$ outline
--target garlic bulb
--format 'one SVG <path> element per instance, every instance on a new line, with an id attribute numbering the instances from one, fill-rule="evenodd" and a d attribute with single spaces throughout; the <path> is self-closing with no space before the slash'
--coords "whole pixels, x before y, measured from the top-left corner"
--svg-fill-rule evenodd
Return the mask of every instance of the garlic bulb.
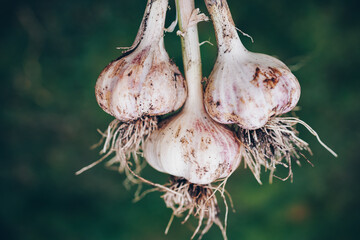
<path id="1" fill-rule="evenodd" d="M 112 115 L 119 120 L 125 122 L 136 120 L 144 116 L 154 116 L 163 115 L 174 111 L 180 108 L 184 103 L 187 95 L 186 84 L 178 68 L 170 59 L 164 47 L 163 32 L 168 0 L 149 0 L 147 6 L 143 20 L 137 37 L 132 49 L 116 60 L 110 63 L 101 73 L 96 84 L 96 94 L 97 100 L 101 108 L 106 112 Z"/>
<path id="2" fill-rule="evenodd" d="M 164 28 L 166 13 L 168 6 L 168 0 L 148 0 L 144 16 L 134 43 L 122 56 L 108 65 L 101 73 L 97 81 L 95 89 L 97 102 L 103 110 L 116 118 L 109 125 L 108 129 L 102 134 L 102 138 L 99 144 L 105 142 L 100 153 L 104 155 L 101 159 L 76 173 L 79 174 L 115 153 L 115 156 L 108 161 L 107 165 L 119 164 L 118 170 L 127 172 L 127 182 L 137 182 L 127 168 L 127 162 L 132 154 L 135 167 L 135 173 L 139 173 L 143 165 L 141 164 L 137 155 L 142 141 L 157 128 L 157 116 L 164 115 L 177 110 L 184 104 L 187 96 L 187 88 L 185 80 L 177 67 L 170 59 L 164 47 Z"/>
<path id="3" fill-rule="evenodd" d="M 192 240 L 201 228 L 203 220 L 206 223 L 204 228 L 201 232 L 199 239 L 209 230 L 214 223 L 219 227 L 225 240 L 226 238 L 226 218 L 224 227 L 219 217 L 220 212 L 215 193 L 219 191 L 227 207 L 224 190 L 227 179 L 237 168 L 240 162 L 240 153 L 243 148 L 239 140 L 237 140 L 233 133 L 224 126 L 212 120 L 207 114 L 203 106 L 200 109 L 198 104 L 187 101 L 183 110 L 176 115 L 162 122 L 157 130 L 152 133 L 145 141 L 143 147 L 143 153 L 145 158 L 149 165 L 161 172 L 171 175 L 172 179 L 169 185 L 170 190 L 165 191 L 163 198 L 167 207 L 172 208 L 174 216 L 183 216 L 184 212 L 188 212 L 185 222 L 191 214 L 198 218 L 199 223 L 192 237 Z M 197 100 L 201 101 L 202 93 Z"/>
<path id="4" fill-rule="evenodd" d="M 232 132 L 221 125 L 215 122 L 203 111 L 189 111 L 184 109 L 181 113 L 165 121 L 161 127 L 150 136 L 143 146 L 144 156 L 149 164 L 157 170 L 171 175 L 187 179 L 189 182 L 197 184 L 207 184 L 213 182 L 218 179 L 227 177 L 230 173 L 238 167 L 240 159 L 239 156 L 239 142 L 237 142 Z"/>
<path id="5" fill-rule="evenodd" d="M 214 120 L 224 124 L 235 124 L 232 128 L 243 145 L 244 149 L 242 156 L 246 165 L 253 173 L 260 184 L 261 167 L 270 170 L 270 183 L 273 176 L 285 180 L 292 177 L 292 162 L 294 158 L 299 165 L 299 158 L 304 155 L 299 151 L 304 150 L 311 153 L 308 143 L 299 138 L 295 125 L 299 123 L 308 129 L 318 139 L 319 143 L 335 156 L 338 156 L 322 142 L 316 132 L 308 125 L 299 119 L 294 117 L 276 116 L 291 111 L 296 105 L 300 96 L 300 86 L 296 78 L 286 66 L 285 64 L 273 57 L 264 54 L 248 52 L 240 41 L 226 0 L 204 0 L 213 21 L 218 45 L 218 55 L 215 65 L 209 78 L 205 92 L 204 103 L 209 114 Z M 288 175 L 283 179 L 273 174 L 279 164 L 288 169 Z"/>
<path id="6" fill-rule="evenodd" d="M 273 57 L 264 54 L 248 52 L 242 44 L 238 35 L 227 4 L 225 0 L 214 1 L 212 0 L 205 0 L 206 4 L 213 21 L 218 45 L 218 56 L 214 67 L 207 83 L 204 100 L 206 109 L 211 117 L 218 122 L 225 124 L 236 124 L 245 129 L 257 129 L 264 126 L 270 117 L 288 112 L 296 106 L 300 96 L 300 86 L 296 78 L 285 64 Z"/>

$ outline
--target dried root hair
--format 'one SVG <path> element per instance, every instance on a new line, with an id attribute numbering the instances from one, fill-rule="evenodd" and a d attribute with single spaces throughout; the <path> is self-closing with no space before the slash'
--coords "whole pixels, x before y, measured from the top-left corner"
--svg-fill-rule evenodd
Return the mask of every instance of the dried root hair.
<path id="1" fill-rule="evenodd" d="M 174 216 L 181 217 L 185 214 L 187 214 L 182 222 L 184 224 L 190 217 L 192 215 L 198 218 L 198 224 L 191 238 L 193 240 L 198 233 L 204 224 L 204 228 L 202 229 L 198 239 L 201 239 L 210 229 L 214 223 L 219 227 L 222 233 L 224 240 L 227 240 L 226 231 L 227 224 L 228 206 L 225 194 L 227 194 L 225 190 L 225 185 L 228 177 L 215 187 L 213 184 L 199 185 L 188 182 L 186 179 L 172 176 L 170 182 L 169 188 L 174 191 L 167 191 L 162 197 L 164 200 L 167 207 L 172 209 L 173 213 L 171 217 L 168 225 L 165 231 L 167 233 L 173 220 Z M 226 208 L 224 225 L 220 219 L 220 211 L 215 193 L 219 192 L 224 202 Z M 231 201 L 230 195 L 228 195 L 230 200 Z M 174 194 L 175 191 L 178 194 Z"/>
<path id="2" fill-rule="evenodd" d="M 227 218 L 229 209 L 226 197 L 227 196 L 230 202 L 232 209 L 233 207 L 231 197 L 225 189 L 226 182 L 229 177 L 219 180 L 220 183 L 201 185 L 191 183 L 183 178 L 171 176 L 170 183 L 163 185 L 153 183 L 141 177 L 137 176 L 142 181 L 155 187 L 144 192 L 136 197 L 134 201 L 138 201 L 151 192 L 159 191 L 161 192 L 165 192 L 162 197 L 167 207 L 172 209 L 173 212 L 171 216 L 168 224 L 165 230 L 165 234 L 167 234 L 174 218 L 174 216 L 179 217 L 185 216 L 182 225 L 192 216 L 198 218 L 198 224 L 191 238 L 193 240 L 200 231 L 199 240 L 208 232 L 214 223 L 220 228 L 224 240 L 227 240 L 226 230 L 227 226 Z M 220 219 L 220 211 L 217 200 L 216 193 L 219 193 L 224 203 L 226 209 L 224 223 L 224 225 Z M 202 225 L 206 226 L 201 230 Z"/>
<path id="3" fill-rule="evenodd" d="M 103 146 L 100 152 L 102 156 L 100 159 L 76 172 L 76 176 L 91 168 L 113 155 L 113 157 L 108 160 L 106 164 L 107 167 L 118 170 L 120 172 L 125 172 L 127 178 L 124 183 L 126 187 L 140 182 L 138 179 L 134 177 L 127 167 L 128 164 L 133 165 L 133 172 L 139 174 L 145 164 L 141 162 L 141 150 L 140 152 L 141 144 L 145 138 L 151 135 L 157 128 L 158 121 L 156 117 L 144 117 L 131 122 L 122 122 L 116 119 L 111 122 L 105 132 L 98 131 L 102 137 L 99 142 L 91 148 L 95 148 L 103 144 Z"/>
<path id="4" fill-rule="evenodd" d="M 285 181 L 290 178 L 292 182 L 293 177 L 292 166 L 292 160 L 295 159 L 296 163 L 300 166 L 300 155 L 307 159 L 300 151 L 306 151 L 312 154 L 311 150 L 308 143 L 298 137 L 298 132 L 295 128 L 295 125 L 299 123 L 305 127 L 309 132 L 315 136 L 321 145 L 333 155 L 337 157 L 336 153 L 333 151 L 321 141 L 317 133 L 307 124 L 301 120 L 295 117 L 275 117 L 270 119 L 264 127 L 254 130 L 249 130 L 236 127 L 235 131 L 238 137 L 243 144 L 242 149 L 242 155 L 245 163 L 245 167 L 249 167 L 258 182 L 261 184 L 260 176 L 262 165 L 266 170 L 270 170 L 270 175 L 269 180 L 271 184 L 273 177 L 275 177 Z M 280 178 L 273 173 L 278 165 L 283 166 L 288 169 L 288 175 L 284 178 Z"/>

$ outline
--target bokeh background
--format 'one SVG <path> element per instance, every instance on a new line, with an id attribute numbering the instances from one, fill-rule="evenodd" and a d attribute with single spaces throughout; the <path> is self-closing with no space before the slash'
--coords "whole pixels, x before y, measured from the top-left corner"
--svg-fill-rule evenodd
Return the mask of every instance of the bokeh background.
<path id="1" fill-rule="evenodd" d="M 94 86 L 98 75 L 107 63 L 120 55 L 119 46 L 130 46 L 136 34 L 146 4 L 146 0 L 110 1 L 54 1 L 50 0 L 26 1 L 2 1 L 0 12 L 0 57 L 1 97 L 0 239 L 83 239 L 92 240 L 107 239 L 189 239 L 197 222 L 192 220 L 182 226 L 181 219 L 175 219 L 168 235 L 163 233 L 171 214 L 158 193 L 149 194 L 140 202 L 132 203 L 135 188 L 128 190 L 123 186 L 124 176 L 106 169 L 102 164 L 78 176 L 74 172 L 98 159 L 98 150 L 89 149 L 100 137 L 96 129 L 104 130 L 112 119 L 98 107 L 94 94 Z M 292 67 L 302 87 L 299 116 L 316 130 L 325 142 L 340 155 L 336 160 L 303 127 L 299 127 L 301 137 L 310 143 L 314 155 L 310 157 L 314 167 L 303 161 L 302 167 L 294 166 L 294 183 L 277 180 L 272 184 L 267 183 L 268 173 L 263 174 L 264 185 L 260 186 L 248 170 L 240 169 L 230 178 L 227 188 L 232 196 L 236 212 L 229 215 L 228 239 L 258 240 L 264 239 L 359 239 L 360 216 L 359 205 L 360 199 L 359 188 L 360 100 L 359 96 L 360 36 L 359 4 L 355 1 L 315 0 L 290 1 L 228 0 L 237 26 L 254 38 L 255 43 L 242 36 L 245 46 L 251 50 L 276 56 Z M 201 47 L 204 76 L 210 74 L 216 55 L 216 47 L 206 44 Z M 166 46 L 170 56 L 182 68 L 179 38 L 173 33 L 166 35 Z M 216 44 L 211 23 L 199 23 L 200 41 L 209 40 Z M 146 167 L 144 176 L 161 183 L 166 182 L 167 176 Z M 204 239 L 221 239 L 220 231 L 214 226 Z M 175 10 L 172 3 L 168 16 L 168 26 L 174 18 Z M 196 5 L 206 12 L 202 1 L 196 0 Z"/>

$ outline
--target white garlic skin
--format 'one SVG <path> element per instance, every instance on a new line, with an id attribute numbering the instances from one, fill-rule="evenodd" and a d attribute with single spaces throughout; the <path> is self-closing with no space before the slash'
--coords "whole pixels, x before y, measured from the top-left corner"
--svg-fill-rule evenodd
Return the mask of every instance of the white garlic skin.
<path id="1" fill-rule="evenodd" d="M 300 86 L 296 78 L 284 63 L 277 59 L 268 55 L 246 51 L 239 53 L 226 53 L 221 56 L 219 55 L 209 79 L 205 92 L 204 98 L 206 110 L 213 119 L 224 124 L 236 124 L 245 129 L 257 129 L 264 126 L 270 117 L 288 112 L 295 107 L 300 97 Z"/>
<path id="2" fill-rule="evenodd" d="M 166 121 L 163 126 L 153 133 L 145 142 L 143 148 L 144 156 L 147 161 L 152 167 L 161 172 L 187 179 L 189 182 L 197 184 L 208 184 L 220 178 L 224 178 L 230 175 L 238 166 L 240 162 L 239 152 L 240 150 L 240 144 L 235 138 L 232 132 L 221 125 L 213 121 L 205 112 L 197 113 L 184 111 Z"/>
<path id="3" fill-rule="evenodd" d="M 121 121 L 126 122 L 139 119 L 143 116 L 154 116 L 163 115 L 174 111 L 180 108 L 185 102 L 187 95 L 187 88 L 186 83 L 178 68 L 170 59 L 165 49 L 163 37 L 166 13 L 168 6 L 168 0 L 148 0 L 143 19 L 134 43 L 130 49 L 118 59 L 110 63 L 101 73 L 97 81 L 95 89 L 97 101 L 101 108 L 105 111 Z"/>
<path id="4" fill-rule="evenodd" d="M 174 63 L 171 62 L 163 46 L 150 46 L 144 48 L 136 49 L 128 55 L 109 64 L 100 75 L 96 84 L 96 95 L 98 103 L 103 110 L 122 121 L 128 121 L 135 120 L 145 115 L 152 116 L 163 115 L 179 109 L 185 102 L 187 95 L 186 83 L 179 70 Z"/>

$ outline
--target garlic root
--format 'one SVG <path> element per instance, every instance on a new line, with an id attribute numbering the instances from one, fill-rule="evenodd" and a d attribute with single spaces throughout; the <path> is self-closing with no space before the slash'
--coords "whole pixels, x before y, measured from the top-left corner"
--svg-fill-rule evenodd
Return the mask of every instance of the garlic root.
<path id="1" fill-rule="evenodd" d="M 138 174 L 142 170 L 144 163 L 141 162 L 139 156 L 138 156 L 141 144 L 145 138 L 151 135 L 157 128 L 157 124 L 158 122 L 157 117 L 143 117 L 143 118 L 130 122 L 122 122 L 116 119 L 111 122 L 105 132 L 100 132 L 102 137 L 98 144 L 95 145 L 95 147 L 104 143 L 101 151 L 99 152 L 104 156 L 97 161 L 83 168 L 76 173 L 78 175 L 96 165 L 115 153 L 115 155 L 105 165 L 112 168 L 117 165 L 116 169 L 120 172 L 126 172 L 127 178 L 124 183 L 126 187 L 132 184 L 139 183 L 139 181 L 131 174 L 126 166 L 131 163 L 135 166 L 133 171 Z M 132 159 L 132 163 L 127 162 Z"/>
<path id="2" fill-rule="evenodd" d="M 301 152 L 305 151 L 312 155 L 312 153 L 308 143 L 298 137 L 298 132 L 295 128 L 296 124 L 301 124 L 315 136 L 321 145 L 336 157 L 336 153 L 328 147 L 322 142 L 317 134 L 311 127 L 301 120 L 295 117 L 273 117 L 268 121 L 264 127 L 254 130 L 243 129 L 236 126 L 234 129 L 237 134 L 237 136 L 243 144 L 242 147 L 242 156 L 246 165 L 253 173 L 257 181 L 261 184 L 260 175 L 262 166 L 266 170 L 270 170 L 270 184 L 274 177 L 278 178 L 284 181 L 288 179 L 293 179 L 292 164 L 294 158 L 299 166 L 300 164 L 299 160 L 301 155 L 306 158 Z M 281 178 L 273 174 L 279 164 L 280 165 L 288 169 L 288 176 L 284 178 Z M 310 164 L 312 163 L 307 160 Z"/>
<path id="3" fill-rule="evenodd" d="M 168 191 L 162 197 L 164 200 L 167 207 L 173 209 L 173 216 L 181 217 L 186 214 L 182 223 L 185 223 L 189 218 L 192 215 L 198 218 L 198 225 L 191 238 L 192 240 L 199 232 L 205 220 L 205 225 L 200 234 L 199 239 L 201 239 L 209 230 L 214 223 L 219 227 L 225 240 L 227 239 L 226 234 L 226 229 L 219 218 L 220 212 L 214 190 L 216 191 L 219 189 L 211 184 L 200 185 L 191 183 L 185 179 L 172 176 L 170 182 L 169 188 L 179 194 Z M 227 204 L 224 192 L 221 192 L 221 196 L 226 206 Z M 168 231 L 172 220 L 171 218 L 168 226 L 166 232 Z M 220 191 L 224 191 L 223 187 Z M 227 215 L 228 208 L 225 214 Z"/>

